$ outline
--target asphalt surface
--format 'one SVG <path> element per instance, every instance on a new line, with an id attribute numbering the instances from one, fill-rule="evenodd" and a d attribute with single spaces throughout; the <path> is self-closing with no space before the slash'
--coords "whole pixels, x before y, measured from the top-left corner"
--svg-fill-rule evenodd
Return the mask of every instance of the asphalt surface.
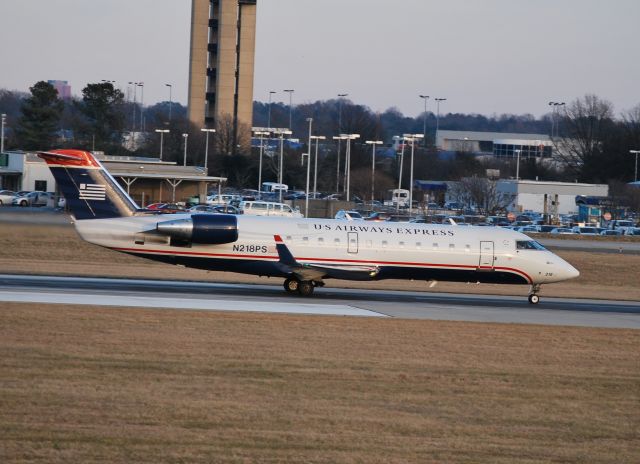
<path id="1" fill-rule="evenodd" d="M 640 303 L 605 300 L 593 300 L 545 298 L 543 292 L 539 305 L 530 305 L 525 297 L 479 295 L 319 288 L 311 299 L 286 294 L 281 286 L 142 280 L 42 276 L 0 275 L 0 309 L 3 301 L 143 307 L 222 311 L 274 312 L 300 314 L 386 317 L 398 318 L 577 326 L 640 329 Z"/>

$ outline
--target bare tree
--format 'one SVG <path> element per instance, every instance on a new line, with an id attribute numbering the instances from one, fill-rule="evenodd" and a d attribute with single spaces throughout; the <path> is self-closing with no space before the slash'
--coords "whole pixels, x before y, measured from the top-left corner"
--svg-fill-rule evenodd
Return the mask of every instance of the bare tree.
<path id="1" fill-rule="evenodd" d="M 611 127 L 613 120 L 613 105 L 609 102 L 589 93 L 567 105 L 562 119 L 563 131 L 565 135 L 554 141 L 556 146 L 556 156 L 575 174 L 582 178 L 592 165 L 598 163 L 600 158 L 604 156 L 603 149 L 603 144 Z"/>
<path id="2" fill-rule="evenodd" d="M 474 176 L 470 177 L 462 178 L 452 189 L 451 195 L 459 202 L 467 206 L 475 206 L 480 214 L 490 215 L 506 208 L 513 199 L 512 195 L 506 194 L 499 191 L 497 182 L 486 178 Z"/>

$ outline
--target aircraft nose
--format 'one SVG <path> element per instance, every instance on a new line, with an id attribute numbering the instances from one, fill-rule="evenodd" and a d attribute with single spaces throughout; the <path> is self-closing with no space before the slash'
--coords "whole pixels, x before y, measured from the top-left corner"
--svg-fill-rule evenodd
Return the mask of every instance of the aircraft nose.
<path id="1" fill-rule="evenodd" d="M 580 272 L 574 267 L 567 263 L 566 266 L 565 272 L 566 276 L 567 279 L 571 279 L 576 278 L 580 275 Z"/>

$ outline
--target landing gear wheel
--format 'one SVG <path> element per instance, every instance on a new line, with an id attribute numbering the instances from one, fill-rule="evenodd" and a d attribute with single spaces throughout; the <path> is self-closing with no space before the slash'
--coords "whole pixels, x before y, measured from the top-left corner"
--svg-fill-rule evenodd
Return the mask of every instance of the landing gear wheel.
<path id="1" fill-rule="evenodd" d="M 298 291 L 300 283 L 297 279 L 293 278 L 287 278 L 284 282 L 284 288 L 287 293 L 294 293 Z"/>
<path id="2" fill-rule="evenodd" d="M 531 294 L 528 296 L 528 300 L 530 304 L 538 304 L 539 300 L 539 296 L 535 294 Z"/>
<path id="3" fill-rule="evenodd" d="M 298 285 L 298 291 L 299 295 L 304 297 L 308 297 L 312 295 L 314 291 L 314 286 L 313 282 L 309 281 L 301 281 Z"/>

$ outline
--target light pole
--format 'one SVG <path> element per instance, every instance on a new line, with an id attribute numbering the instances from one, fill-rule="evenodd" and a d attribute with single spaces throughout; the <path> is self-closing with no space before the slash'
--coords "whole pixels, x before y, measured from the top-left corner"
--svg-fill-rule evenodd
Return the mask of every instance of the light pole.
<path id="1" fill-rule="evenodd" d="M 140 120 L 140 124 L 141 132 L 145 132 L 144 108 L 144 84 L 145 83 L 141 82 L 138 84 L 141 88 L 141 99 Z"/>
<path id="2" fill-rule="evenodd" d="M 411 141 L 411 163 L 410 170 L 409 203 L 409 211 L 410 217 L 412 214 L 412 209 L 413 205 L 412 201 L 413 191 L 414 162 L 415 140 L 423 138 L 423 134 L 404 134 L 404 138 Z"/>
<path id="3" fill-rule="evenodd" d="M 345 139 L 345 137 L 341 136 L 333 136 L 332 139 L 338 141 L 337 160 L 337 166 L 336 170 L 337 174 L 336 181 L 336 193 L 339 193 L 340 179 L 340 160 L 341 144 L 341 140 Z"/>
<path id="4" fill-rule="evenodd" d="M 294 89 L 285 89 L 284 92 L 289 94 L 289 129 L 291 130 L 293 129 L 292 124 L 292 95 L 294 91 Z"/>
<path id="5" fill-rule="evenodd" d="M 188 138 L 189 134 L 185 133 L 183 133 L 182 136 L 184 139 L 184 160 L 183 165 L 186 166 L 187 158 L 187 146 Z"/>
<path id="6" fill-rule="evenodd" d="M 435 143 L 437 149 L 438 138 L 439 126 L 439 110 L 440 102 L 448 100 L 445 98 L 434 98 L 437 103 L 437 107 L 436 126 L 436 138 Z"/>
<path id="7" fill-rule="evenodd" d="M 208 175 L 208 160 L 209 140 L 209 134 L 211 133 L 215 133 L 216 131 L 217 130 L 213 129 L 202 128 L 201 131 L 206 133 L 205 151 L 204 168 L 205 174 Z"/>
<path id="8" fill-rule="evenodd" d="M 259 135 L 260 137 L 259 165 L 258 191 L 258 196 L 261 200 L 262 172 L 262 161 L 264 149 L 263 141 L 265 136 L 271 134 L 268 131 L 254 130 L 254 135 Z"/>
<path id="9" fill-rule="evenodd" d="M 372 146 L 372 163 L 371 186 L 371 204 L 373 208 L 374 195 L 375 195 L 374 189 L 375 179 L 375 153 L 376 145 L 380 145 L 384 142 L 380 141 L 375 141 L 367 140 L 369 141 L 365 141 L 365 143 Z"/>
<path id="10" fill-rule="evenodd" d="M 169 88 L 169 122 L 171 122 L 172 118 L 172 84 L 166 83 L 165 86 Z"/>
<path id="11" fill-rule="evenodd" d="M 638 155 L 640 152 L 640 150 L 629 150 L 629 153 L 634 154 L 635 154 L 635 167 L 634 182 L 637 182 L 638 180 Z"/>
<path id="12" fill-rule="evenodd" d="M 517 155 L 516 174 L 516 180 L 519 180 L 519 169 L 520 159 L 521 149 L 517 149 L 515 150 L 514 150 Z"/>
<path id="13" fill-rule="evenodd" d="M 310 176 L 311 152 L 312 128 L 313 118 L 307 118 L 306 120 L 309 124 L 308 142 L 307 159 L 307 172 L 306 185 L 305 206 L 305 217 L 309 218 L 308 217 L 309 188 Z"/>
<path id="14" fill-rule="evenodd" d="M 314 185 L 313 189 L 314 195 L 314 199 L 316 199 L 317 195 L 317 182 L 318 160 L 318 150 L 319 140 L 324 140 L 327 138 L 324 136 L 314 136 L 310 137 L 316 141 L 315 146 L 314 171 Z"/>
<path id="15" fill-rule="evenodd" d="M 402 140 L 401 149 L 400 160 L 399 173 L 398 186 L 398 190 L 401 190 L 403 171 L 403 163 L 404 157 L 405 141 L 404 137 L 400 138 L 399 136 L 399 140 Z M 396 199 L 396 214 L 399 214 L 399 196 Z M 398 192 L 398 196 L 401 193 L 399 192 Z"/>
<path id="16" fill-rule="evenodd" d="M 565 105 L 565 102 L 555 102 L 551 101 L 547 104 L 552 107 L 552 120 L 551 137 L 553 140 L 554 134 L 554 125 L 555 127 L 555 133 L 557 137 L 559 134 L 559 123 L 558 119 L 559 111 L 559 107 Z"/>
<path id="17" fill-rule="evenodd" d="M 351 144 L 351 140 L 355 140 L 361 136 L 358 134 L 344 134 L 344 137 L 347 141 L 346 158 L 345 162 L 346 178 L 345 183 L 346 197 L 346 201 L 350 201 L 350 164 Z"/>
<path id="18" fill-rule="evenodd" d="M 271 128 L 271 119 L 272 101 L 272 95 L 276 93 L 275 91 L 269 91 L 268 113 L 268 121 L 267 128 Z"/>
<path id="19" fill-rule="evenodd" d="M 279 162 L 278 183 L 282 185 L 283 177 L 283 168 L 284 146 L 284 135 L 290 135 L 292 132 L 288 129 L 278 128 L 280 129 L 274 129 L 274 133 L 279 134 L 280 138 L 280 158 Z M 281 204 L 283 193 L 281 187 L 279 190 L 279 201 Z"/>
<path id="20" fill-rule="evenodd" d="M 427 104 L 429 98 L 431 98 L 427 95 L 419 95 L 420 98 L 424 100 L 424 104 L 423 123 L 423 131 L 424 143 L 426 147 L 426 142 L 427 138 L 426 134 L 427 118 Z"/>
<path id="21" fill-rule="evenodd" d="M 164 133 L 168 133 L 171 132 L 167 129 L 155 129 L 156 134 L 157 133 L 160 133 L 161 140 L 160 143 L 160 153 L 159 158 L 161 162 L 163 159 L 163 139 Z"/>
<path id="22" fill-rule="evenodd" d="M 338 94 L 339 100 L 339 124 L 338 133 L 342 135 L 342 108 L 344 96 L 345 97 L 349 95 L 346 93 L 341 93 L 343 94 Z"/>
<path id="23" fill-rule="evenodd" d="M 132 126 L 132 135 L 135 131 L 136 121 L 136 95 L 137 87 L 138 87 L 140 83 L 136 82 L 131 82 L 131 80 L 128 84 L 133 86 L 133 105 Z"/>
<path id="24" fill-rule="evenodd" d="M 0 154 L 4 153 L 4 133 L 6 121 L 6 116 L 8 116 L 4 113 L 0 115 L 1 122 L 0 139 Z"/>

